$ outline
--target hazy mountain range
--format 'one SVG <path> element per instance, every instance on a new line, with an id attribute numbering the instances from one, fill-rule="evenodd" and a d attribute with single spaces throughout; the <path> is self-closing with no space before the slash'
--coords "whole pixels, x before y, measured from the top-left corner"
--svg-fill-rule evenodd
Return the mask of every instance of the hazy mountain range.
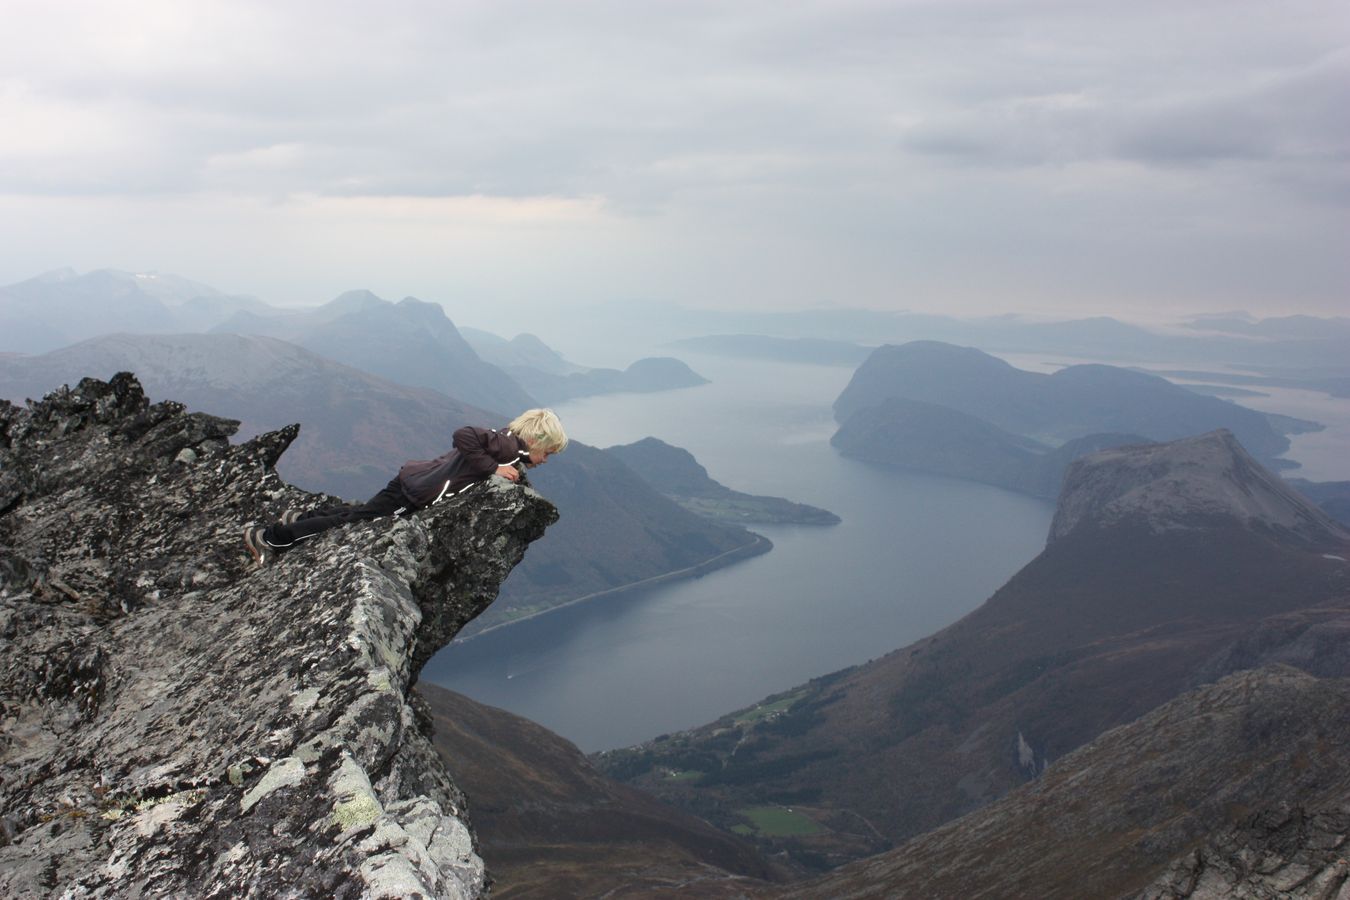
<path id="1" fill-rule="evenodd" d="M 494 410 L 507 421 L 519 412 L 539 404 L 506 373 L 479 358 L 438 304 L 423 302 L 411 297 L 394 304 L 365 291 L 350 291 L 322 306 L 307 310 L 263 315 L 253 312 L 240 312 L 214 327 L 214 332 L 266 335 L 293 343 L 322 356 L 405 385 L 430 388 L 482 408 Z"/>
<path id="2" fill-rule="evenodd" d="M 201 331 L 240 310 L 264 311 L 270 307 L 253 297 L 231 295 L 175 275 L 101 270 L 80 274 L 71 269 L 61 269 L 0 288 L 0 351 L 41 353 L 99 335 L 121 332 L 160 333 Z"/>
<path id="3" fill-rule="evenodd" d="M 639 359 L 626 370 L 591 369 L 569 363 L 533 336 L 524 335 L 510 341 L 474 330 L 472 347 L 439 305 L 409 297 L 393 304 L 365 290 L 350 291 L 321 306 L 301 309 L 271 306 L 255 298 L 229 295 L 176 275 L 99 270 L 82 274 L 65 268 L 0 288 L 0 352 L 43 353 L 90 338 L 115 333 L 160 334 L 210 331 L 269 336 L 297 344 L 323 356 L 409 386 L 433 388 L 459 400 L 509 416 L 527 407 L 583 396 L 623 391 L 649 392 L 701 384 L 705 381 L 679 360 L 660 358 Z M 493 361 L 500 359 L 512 370 L 511 375 Z"/>

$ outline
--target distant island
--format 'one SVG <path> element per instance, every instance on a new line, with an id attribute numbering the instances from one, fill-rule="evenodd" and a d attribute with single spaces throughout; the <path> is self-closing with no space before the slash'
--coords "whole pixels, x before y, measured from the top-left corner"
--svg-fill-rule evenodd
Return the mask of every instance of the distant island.
<path id="1" fill-rule="evenodd" d="M 634 443 L 607 448 L 606 452 L 620 459 L 658 491 L 689 512 L 711 519 L 737 523 L 833 525 L 841 522 L 838 516 L 826 510 L 776 497 L 752 495 L 730 489 L 709 477 L 706 470 L 688 451 L 649 437 Z"/>
<path id="2" fill-rule="evenodd" d="M 1108 448 L 1152 442 L 1139 434 L 1107 432 L 1079 437 L 1054 448 L 995 426 L 976 417 L 936 404 L 891 397 L 850 417 L 831 439 L 831 444 L 845 456 L 877 464 L 980 482 L 1051 501 L 1058 495 L 1065 471 L 1077 457 Z"/>
<path id="3" fill-rule="evenodd" d="M 501 368 L 534 397 L 544 403 L 558 403 L 582 397 L 624 392 L 649 393 L 707 384 L 707 380 L 681 361 L 670 357 L 649 357 L 638 359 L 625 369 L 583 367 L 569 361 L 534 335 L 523 333 L 510 340 L 482 330 L 466 328 L 461 333 L 481 358 Z"/>
<path id="4" fill-rule="evenodd" d="M 879 347 L 858 370 L 834 404 L 835 418 L 843 425 L 862 410 L 879 407 L 888 397 L 939 405 L 1049 446 L 1099 433 L 1134 434 L 1155 441 L 1167 441 L 1218 428 L 1231 429 L 1246 449 L 1271 468 L 1288 469 L 1298 465 L 1280 457 L 1290 446 L 1286 434 L 1321 426 L 1281 416 L 1271 416 L 1217 398 L 1198 394 L 1152 374 L 1107 365 L 1073 365 L 1048 374 L 1022 370 L 977 349 L 930 341 Z"/>

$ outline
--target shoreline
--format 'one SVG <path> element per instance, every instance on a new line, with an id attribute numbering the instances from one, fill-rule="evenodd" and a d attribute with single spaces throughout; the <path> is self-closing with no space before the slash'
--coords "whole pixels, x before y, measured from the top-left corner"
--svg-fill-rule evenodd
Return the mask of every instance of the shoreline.
<path id="1" fill-rule="evenodd" d="M 670 582 L 699 577 L 744 559 L 748 559 L 770 552 L 774 544 L 765 536 L 750 531 L 755 540 L 688 567 L 663 573 L 637 581 L 581 596 L 552 607 L 492 625 L 466 637 L 455 637 L 447 646 L 466 643 L 499 630 L 584 603 L 603 598 L 616 596 L 626 592 Z"/>

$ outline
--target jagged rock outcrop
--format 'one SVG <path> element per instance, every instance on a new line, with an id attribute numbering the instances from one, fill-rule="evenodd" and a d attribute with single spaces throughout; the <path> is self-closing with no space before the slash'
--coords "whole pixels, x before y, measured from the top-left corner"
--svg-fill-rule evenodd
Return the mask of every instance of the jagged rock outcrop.
<path id="1" fill-rule="evenodd" d="M 1350 866 L 1345 849 L 1350 836 L 1350 798 L 1344 798 L 1338 806 L 1308 811 L 1303 805 L 1281 802 L 1250 816 L 1230 830 L 1210 837 L 1202 846 L 1185 854 L 1151 885 L 1139 894 L 1136 900 L 1268 900 L 1275 897 L 1291 900 L 1338 900 L 1350 895 Z"/>
<path id="2" fill-rule="evenodd" d="M 369 524 L 325 535 L 264 569 L 253 569 L 240 541 L 241 526 L 320 499 L 282 483 L 272 468 L 298 431 L 294 426 L 230 446 L 236 423 L 165 402 L 149 405 L 135 378 L 122 373 L 107 383 L 87 379 L 24 409 L 0 403 L 0 896 L 245 896 L 479 896 L 486 881 L 461 794 L 438 761 L 409 688 L 425 658 L 491 602 L 502 579 L 557 515 L 552 505 L 527 487 L 496 480 L 407 520 Z"/>

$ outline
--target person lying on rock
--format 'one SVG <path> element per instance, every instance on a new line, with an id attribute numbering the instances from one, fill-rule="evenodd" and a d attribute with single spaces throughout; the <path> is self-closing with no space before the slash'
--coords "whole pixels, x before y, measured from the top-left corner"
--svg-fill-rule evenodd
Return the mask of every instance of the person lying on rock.
<path id="1" fill-rule="evenodd" d="M 259 566 L 297 544 L 333 527 L 389 516 L 403 516 L 461 492 L 495 474 L 512 481 L 518 481 L 523 467 L 542 465 L 550 456 L 565 449 L 569 441 L 556 414 L 550 409 L 531 409 L 519 415 L 504 431 L 467 426 L 454 431 L 451 450 L 434 460 L 407 461 L 387 486 L 364 504 L 328 506 L 306 512 L 287 511 L 280 520 L 266 526 L 251 524 L 244 528 L 244 543 Z"/>

